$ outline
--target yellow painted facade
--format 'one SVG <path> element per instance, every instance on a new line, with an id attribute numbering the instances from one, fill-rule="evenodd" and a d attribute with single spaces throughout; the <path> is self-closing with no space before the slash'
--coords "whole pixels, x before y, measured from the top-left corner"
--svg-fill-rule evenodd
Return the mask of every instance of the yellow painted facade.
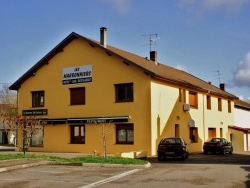
<path id="1" fill-rule="evenodd" d="M 103 128 L 108 128 L 107 137 L 107 153 L 114 153 L 134 151 L 147 151 L 148 155 L 157 155 L 157 146 L 161 138 L 166 137 L 172 137 L 177 135 L 184 138 L 185 142 L 190 142 L 190 127 L 196 127 L 198 132 L 198 137 L 197 142 L 190 143 L 189 148 L 190 152 L 201 152 L 203 143 L 209 137 L 208 129 L 213 127 L 218 138 L 221 134 L 225 138 L 229 139 L 228 125 L 233 125 L 233 102 L 231 102 L 232 112 L 228 112 L 228 98 L 222 98 L 222 112 L 218 111 L 218 96 L 211 95 L 211 110 L 208 110 L 206 106 L 208 91 L 202 92 L 165 81 L 153 78 L 137 67 L 133 65 L 124 63 L 119 56 L 106 53 L 103 48 L 91 46 L 88 41 L 80 39 L 76 39 L 67 44 L 61 51 L 54 55 L 51 59 L 24 82 L 18 90 L 18 104 L 19 114 L 22 114 L 24 110 L 32 110 L 47 109 L 47 115 L 41 116 L 41 118 L 59 119 L 64 118 L 100 117 L 129 116 L 128 122 L 123 124 L 132 123 L 134 127 L 134 144 L 117 144 L 115 123 L 85 123 L 85 144 L 72 144 L 70 141 L 70 124 L 48 124 L 44 126 L 43 137 L 43 146 L 36 147 L 32 146 L 27 149 L 31 151 L 62 152 L 72 152 L 93 153 L 94 150 L 103 151 L 102 138 L 102 132 Z M 92 69 L 92 81 L 88 83 L 62 85 L 63 70 L 66 68 L 82 66 L 91 65 Z M 125 102 L 117 103 L 115 100 L 115 84 L 121 84 L 123 83 L 133 83 L 133 102 Z M 70 105 L 70 88 L 85 87 L 86 94 L 85 105 Z M 32 107 L 32 91 L 44 91 L 44 106 L 39 108 Z M 197 92 L 198 109 L 183 110 L 184 104 L 189 104 L 189 90 Z M 180 99 L 180 90 L 185 93 L 185 98 Z"/>

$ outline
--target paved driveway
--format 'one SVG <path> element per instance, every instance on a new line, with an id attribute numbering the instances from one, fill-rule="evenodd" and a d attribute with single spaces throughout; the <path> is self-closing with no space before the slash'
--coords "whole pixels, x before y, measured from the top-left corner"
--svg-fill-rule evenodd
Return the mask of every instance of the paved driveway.
<path id="1" fill-rule="evenodd" d="M 120 168 L 98 167 L 65 166 L 57 165 L 51 165 L 35 167 L 7 172 L 0 173 L 0 187 L 16 187 L 20 188 L 39 187 L 47 187 L 60 188 L 69 187 L 76 188 L 74 187 L 88 188 L 92 187 L 113 188 L 118 188 L 137 187 L 141 188 L 154 187 L 163 187 L 174 188 L 178 187 L 191 188 L 216 187 L 237 188 L 250 187 L 250 156 L 237 154 L 229 155 L 208 155 L 198 154 L 196 155 L 190 155 L 190 158 L 185 161 L 177 160 L 168 160 L 160 162 L 159 163 L 155 157 L 148 158 L 152 165 L 150 168 L 142 169 Z"/>

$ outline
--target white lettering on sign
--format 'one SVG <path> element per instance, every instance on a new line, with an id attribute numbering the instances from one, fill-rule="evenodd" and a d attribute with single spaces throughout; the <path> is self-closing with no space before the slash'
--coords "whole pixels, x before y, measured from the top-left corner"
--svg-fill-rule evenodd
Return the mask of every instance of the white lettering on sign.
<path id="1" fill-rule="evenodd" d="M 84 66 L 73 67 L 65 68 L 63 70 L 63 79 L 62 81 L 63 85 L 74 84 L 83 83 L 92 82 L 92 65 L 86 65 Z"/>

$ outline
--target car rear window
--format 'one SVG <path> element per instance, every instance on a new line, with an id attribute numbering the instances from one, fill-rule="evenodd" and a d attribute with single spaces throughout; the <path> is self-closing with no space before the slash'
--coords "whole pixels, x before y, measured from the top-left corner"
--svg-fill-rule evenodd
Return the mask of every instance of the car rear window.
<path id="1" fill-rule="evenodd" d="M 163 144 L 180 144 L 181 142 L 181 140 L 177 138 L 166 138 L 168 139 L 164 139 L 160 142 Z"/>

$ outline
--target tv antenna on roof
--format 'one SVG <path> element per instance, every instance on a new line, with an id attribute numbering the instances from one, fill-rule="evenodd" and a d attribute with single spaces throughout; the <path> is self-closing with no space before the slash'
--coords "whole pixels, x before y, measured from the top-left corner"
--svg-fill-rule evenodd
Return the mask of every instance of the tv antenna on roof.
<path id="1" fill-rule="evenodd" d="M 221 74 L 219 70 L 215 71 L 212 71 L 217 73 L 217 76 L 216 74 L 218 81 L 219 79 L 219 84 L 221 84 L 221 79 L 223 74 Z"/>
<path id="2" fill-rule="evenodd" d="M 156 45 L 156 42 L 155 41 L 159 39 L 158 34 L 156 33 L 152 34 L 142 35 L 140 36 L 145 36 L 149 37 L 149 44 L 145 44 L 148 45 L 150 46 L 150 53 L 151 51 L 152 45 Z"/>

